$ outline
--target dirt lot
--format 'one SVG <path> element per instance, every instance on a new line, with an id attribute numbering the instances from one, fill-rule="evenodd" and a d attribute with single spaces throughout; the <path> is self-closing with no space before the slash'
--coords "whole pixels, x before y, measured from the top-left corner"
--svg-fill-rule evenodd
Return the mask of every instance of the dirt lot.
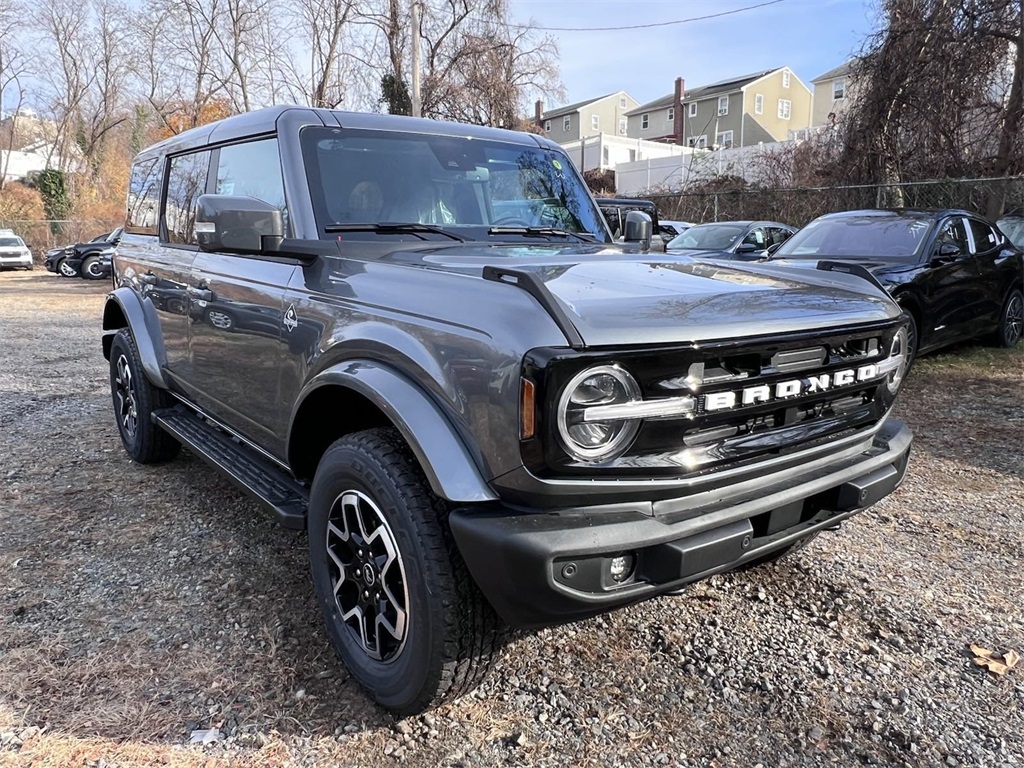
<path id="1" fill-rule="evenodd" d="M 0 273 L 0 737 L 0 766 L 261 765 L 807 765 L 867 763 L 1015 766 L 1024 764 L 1024 663 L 1002 677 L 972 664 L 971 642 L 997 652 L 1024 651 L 1024 569 L 1024 354 L 970 347 L 919 362 L 897 410 L 917 432 L 909 480 L 892 497 L 778 566 L 711 579 L 685 591 L 598 619 L 519 638 L 507 648 L 494 673 L 476 694 L 430 714 L 398 722 L 372 705 L 345 674 L 322 633 L 306 568 L 304 536 L 277 528 L 226 481 L 188 454 L 166 466 L 131 465 L 121 450 L 111 416 L 106 365 L 99 351 L 99 318 L 106 286 L 37 273 Z M 188 745 L 192 731 L 214 729 L 214 744 Z"/>

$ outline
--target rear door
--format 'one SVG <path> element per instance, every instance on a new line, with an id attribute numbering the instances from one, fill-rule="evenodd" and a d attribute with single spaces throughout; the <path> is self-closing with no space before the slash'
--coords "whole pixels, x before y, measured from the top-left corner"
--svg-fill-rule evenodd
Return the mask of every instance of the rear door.
<path id="1" fill-rule="evenodd" d="M 197 404 L 271 453 L 283 455 L 290 410 L 279 405 L 279 381 L 288 328 L 284 295 L 296 266 L 279 258 L 199 252 L 193 266 L 190 282 L 190 365 L 194 378 Z M 279 207 L 287 215 L 276 137 L 263 139 L 228 145 L 213 150 L 211 159 L 210 190 L 217 194 L 253 197 Z"/>
<path id="2" fill-rule="evenodd" d="M 977 333 L 982 333 L 997 326 L 1002 310 L 1004 301 L 1016 273 L 1014 265 L 1015 253 L 1014 249 L 1007 246 L 1006 242 L 992 226 L 981 220 L 972 217 L 968 219 L 975 258 L 977 262 L 981 283 L 975 319 Z"/>
<path id="3" fill-rule="evenodd" d="M 927 305 L 922 313 L 922 327 L 919 331 L 922 346 L 949 341 L 973 335 L 971 328 L 977 317 L 979 303 L 983 294 L 981 277 L 974 254 L 966 219 L 961 216 L 951 216 L 941 223 L 932 251 L 928 256 L 930 263 L 925 280 L 924 295 Z M 952 244 L 959 250 L 955 256 L 943 257 L 938 252 L 943 244 Z"/>

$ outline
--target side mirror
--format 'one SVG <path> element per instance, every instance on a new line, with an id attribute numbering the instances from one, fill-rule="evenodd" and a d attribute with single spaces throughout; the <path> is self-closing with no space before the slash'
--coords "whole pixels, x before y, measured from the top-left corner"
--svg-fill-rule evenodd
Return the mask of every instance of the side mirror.
<path id="1" fill-rule="evenodd" d="M 742 243 L 735 248 L 735 253 L 740 254 L 754 253 L 765 250 L 752 243 Z"/>
<path id="2" fill-rule="evenodd" d="M 932 260 L 932 264 L 939 265 L 948 264 L 956 260 L 962 253 L 961 248 L 952 243 L 946 242 L 939 245 Z"/>
<path id="3" fill-rule="evenodd" d="M 283 235 L 283 216 L 280 209 L 256 198 L 241 196 L 206 194 L 199 197 L 196 206 L 196 235 L 201 250 L 209 252 L 223 251 L 243 253 L 260 253 L 263 236 L 278 237 Z"/>
<path id="4" fill-rule="evenodd" d="M 637 211 L 630 211 L 626 217 L 624 241 L 628 243 L 639 243 L 642 250 L 646 252 L 650 249 L 653 229 L 652 219 L 648 214 Z"/>
<path id="5" fill-rule="evenodd" d="M 767 255 L 772 255 L 778 251 L 782 244 L 781 242 L 777 242 L 779 243 L 774 243 L 767 248 L 766 251 Z"/>

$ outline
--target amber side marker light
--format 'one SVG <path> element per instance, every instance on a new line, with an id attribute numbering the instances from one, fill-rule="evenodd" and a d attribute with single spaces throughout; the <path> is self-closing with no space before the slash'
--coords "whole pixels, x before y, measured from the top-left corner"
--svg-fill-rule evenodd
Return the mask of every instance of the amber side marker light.
<path id="1" fill-rule="evenodd" d="M 521 418 L 520 429 L 520 433 L 521 439 L 529 439 L 535 437 L 535 383 L 528 379 L 522 377 L 521 382 L 521 393 L 520 414 Z"/>

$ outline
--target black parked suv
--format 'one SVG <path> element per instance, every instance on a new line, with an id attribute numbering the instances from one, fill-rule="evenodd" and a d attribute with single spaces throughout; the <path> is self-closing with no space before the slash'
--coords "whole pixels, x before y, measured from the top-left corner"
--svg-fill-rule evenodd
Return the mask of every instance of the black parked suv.
<path id="1" fill-rule="evenodd" d="M 911 432 L 888 416 L 906 371 L 907 320 L 893 300 L 870 281 L 840 272 L 712 263 L 646 254 L 651 223 L 636 212 L 625 225 L 629 245 L 614 245 L 596 204 L 561 147 L 540 136 L 426 120 L 289 107 L 250 113 L 180 134 L 140 153 L 131 174 L 127 221 L 102 322 L 116 420 L 125 450 L 141 464 L 171 459 L 184 444 L 262 501 L 287 528 L 306 529 L 315 591 L 331 640 L 354 676 L 383 706 L 412 713 L 475 686 L 509 626 L 532 628 L 577 620 L 671 591 L 708 574 L 775 559 L 881 499 L 903 480 Z"/>
<path id="2" fill-rule="evenodd" d="M 112 256 L 121 237 L 122 229 L 118 228 L 112 231 L 103 233 L 87 242 L 54 248 L 46 252 L 44 264 L 47 270 L 64 277 L 73 277 L 80 276 L 86 279 L 97 280 L 110 277 Z"/>

